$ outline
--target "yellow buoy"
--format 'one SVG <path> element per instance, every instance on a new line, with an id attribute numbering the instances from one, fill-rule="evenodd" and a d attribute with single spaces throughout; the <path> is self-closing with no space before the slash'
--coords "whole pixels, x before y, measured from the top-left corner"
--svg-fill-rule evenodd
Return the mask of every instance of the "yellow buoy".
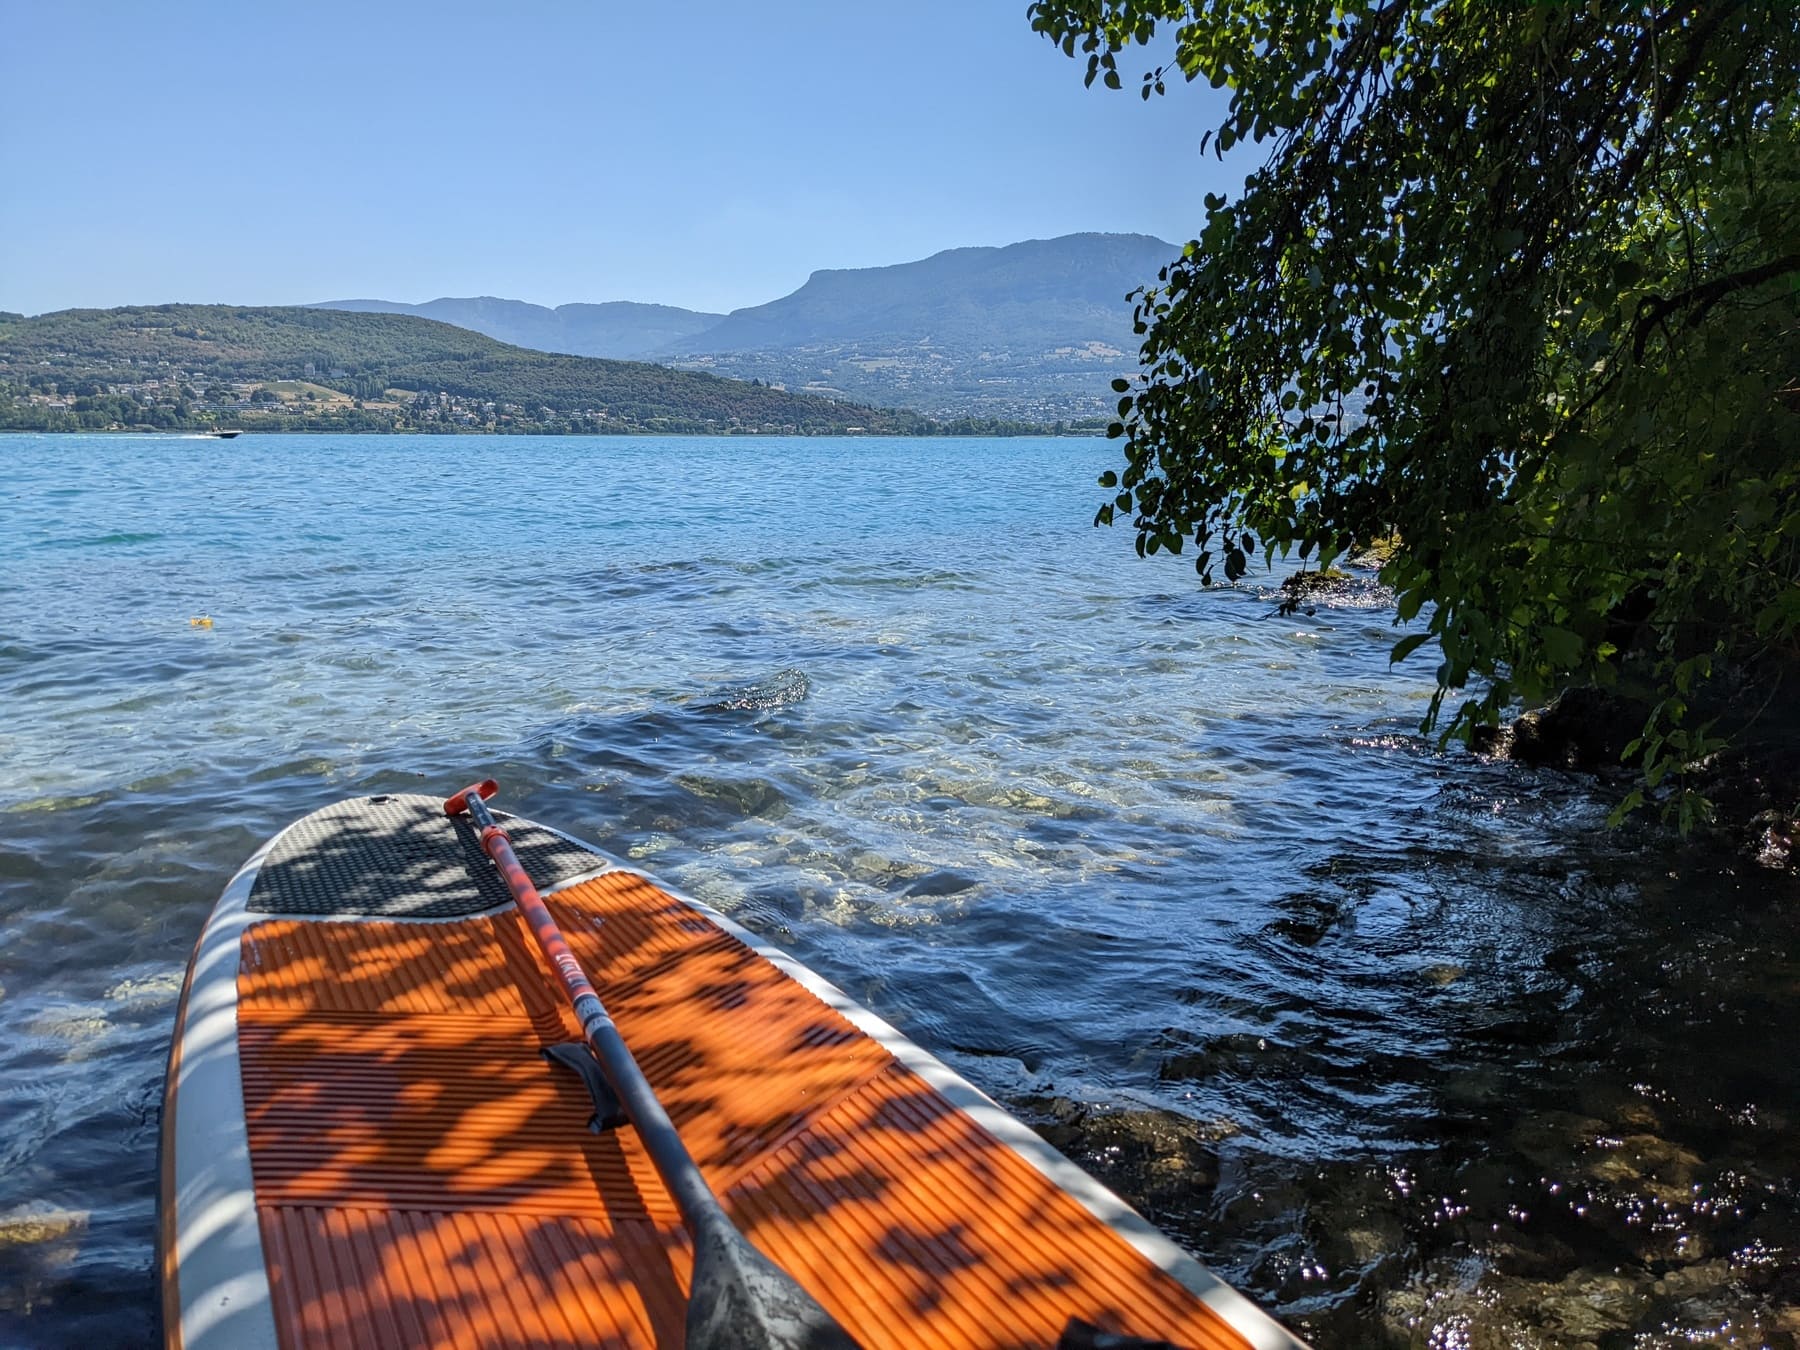
<path id="1" fill-rule="evenodd" d="M 198 628 L 202 628 L 211 629 L 214 625 L 213 619 L 209 616 L 198 616 L 190 619 L 190 626 Z"/>

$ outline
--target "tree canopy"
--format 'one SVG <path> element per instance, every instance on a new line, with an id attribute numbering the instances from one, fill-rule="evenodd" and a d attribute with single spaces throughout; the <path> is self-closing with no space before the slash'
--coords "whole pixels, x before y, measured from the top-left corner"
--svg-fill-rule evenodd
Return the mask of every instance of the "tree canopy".
<path id="1" fill-rule="evenodd" d="M 1183 78 L 1230 87 L 1229 108 L 1205 145 L 1220 156 L 1246 141 L 1268 148 L 1235 200 L 1210 197 L 1203 231 L 1136 301 L 1143 374 L 1117 384 L 1124 467 L 1100 480 L 1117 491 L 1098 519 L 1131 521 L 1141 552 L 1194 550 L 1202 577 L 1240 578 L 1254 558 L 1293 554 L 1322 566 L 1358 543 L 1396 534 L 1403 544 L 1384 568 L 1402 620 L 1427 619 L 1394 647 L 1396 660 L 1434 639 L 1442 654 L 1429 722 L 1453 736 L 1574 683 L 1627 687 L 1651 706 L 1644 734 L 1632 748 L 1651 785 L 1718 742 L 1707 732 L 1726 682 L 1746 676 L 1763 692 L 1800 661 L 1800 9 L 1789 0 L 1702 0 L 1585 4 L 1514 0 L 1037 0 L 1030 21 L 1106 86 L 1157 97 Z"/>

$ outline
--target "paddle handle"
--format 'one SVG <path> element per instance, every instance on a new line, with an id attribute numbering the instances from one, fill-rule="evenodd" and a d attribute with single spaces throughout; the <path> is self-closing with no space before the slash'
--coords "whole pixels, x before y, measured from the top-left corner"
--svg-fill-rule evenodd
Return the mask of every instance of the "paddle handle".
<path id="1" fill-rule="evenodd" d="M 454 817 L 463 813 L 469 806 L 471 800 L 480 801 L 494 796 L 498 791 L 497 781 L 490 778 L 473 784 L 450 797 L 443 803 L 446 816 Z"/>

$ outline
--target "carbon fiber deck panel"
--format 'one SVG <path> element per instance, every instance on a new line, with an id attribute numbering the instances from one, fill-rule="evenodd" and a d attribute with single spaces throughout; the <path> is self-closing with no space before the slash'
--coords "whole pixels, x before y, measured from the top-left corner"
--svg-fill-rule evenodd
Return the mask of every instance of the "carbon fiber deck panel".
<path id="1" fill-rule="evenodd" d="M 250 911 L 288 915 L 405 918 L 455 918 L 509 904 L 511 897 L 466 819 L 445 817 L 441 799 L 413 793 L 354 798 L 309 815 L 285 833 L 263 863 L 246 906 Z M 520 820 L 503 822 L 521 862 L 538 886 L 545 889 L 604 865 L 604 859 L 554 833 Z"/>

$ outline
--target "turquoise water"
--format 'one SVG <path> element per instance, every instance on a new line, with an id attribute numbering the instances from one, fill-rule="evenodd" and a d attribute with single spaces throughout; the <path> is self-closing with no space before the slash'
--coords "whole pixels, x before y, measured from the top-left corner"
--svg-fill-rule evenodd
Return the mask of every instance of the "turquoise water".
<path id="1" fill-rule="evenodd" d="M 1004 1101 L 1319 1344 L 1681 1344 L 1722 1325 L 1743 1344 L 1791 1344 L 1800 1300 L 1794 1123 L 1800 1076 L 1767 1037 L 1791 1022 L 1800 976 L 1793 890 L 1601 825 L 1606 806 L 1584 782 L 1437 751 L 1412 733 L 1429 693 L 1428 670 L 1387 667 L 1393 613 L 1375 593 L 1283 620 L 1262 584 L 1201 592 L 1186 561 L 1136 560 L 1126 533 L 1089 527 L 1110 447 L 1094 440 L 0 437 L 0 1344 L 139 1344 L 153 1337 L 153 1176 L 162 1061 L 182 964 L 229 872 L 286 820 L 346 794 L 449 790 L 485 773 L 502 780 L 506 804 L 628 856 L 784 945 Z"/>

